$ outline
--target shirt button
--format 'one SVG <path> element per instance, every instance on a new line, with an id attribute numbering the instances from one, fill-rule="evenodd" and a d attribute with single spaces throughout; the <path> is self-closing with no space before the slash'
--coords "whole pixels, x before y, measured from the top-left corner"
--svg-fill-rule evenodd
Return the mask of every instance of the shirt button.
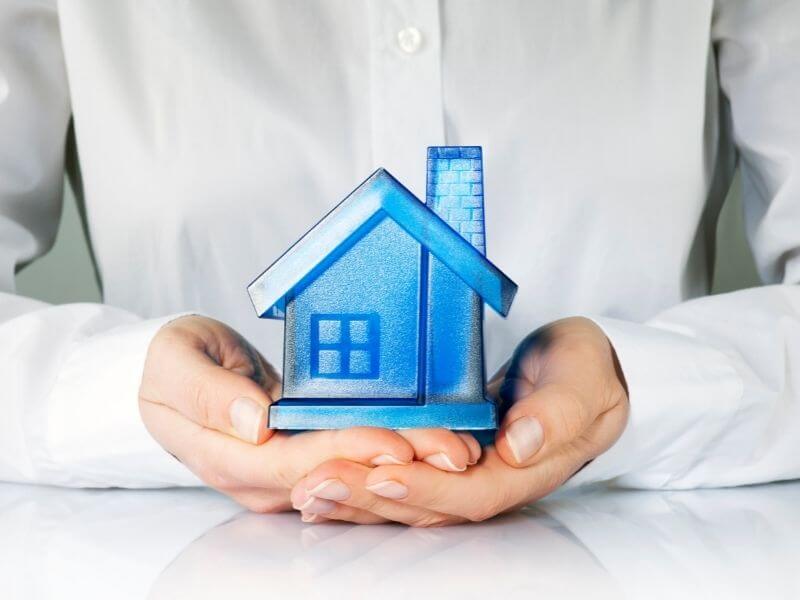
<path id="1" fill-rule="evenodd" d="M 415 27 L 408 27 L 399 31 L 397 35 L 397 41 L 399 46 L 402 51 L 408 54 L 414 54 L 420 49 L 423 40 L 422 33 Z"/>

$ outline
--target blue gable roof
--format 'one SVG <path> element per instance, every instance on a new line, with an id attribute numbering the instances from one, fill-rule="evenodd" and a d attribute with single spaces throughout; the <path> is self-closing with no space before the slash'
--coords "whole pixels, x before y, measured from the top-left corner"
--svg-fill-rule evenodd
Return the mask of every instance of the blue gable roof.
<path id="1" fill-rule="evenodd" d="M 517 287 L 510 279 L 384 169 L 378 169 L 365 181 L 312 228 L 247 287 L 257 314 L 263 318 L 283 318 L 287 298 L 313 280 L 384 218 L 388 216 L 456 274 L 490 306 L 504 317 L 510 309 Z"/>

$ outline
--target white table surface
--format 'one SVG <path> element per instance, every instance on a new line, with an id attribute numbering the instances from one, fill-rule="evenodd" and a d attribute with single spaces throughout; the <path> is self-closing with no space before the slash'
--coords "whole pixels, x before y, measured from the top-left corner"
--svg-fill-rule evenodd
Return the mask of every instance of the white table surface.
<path id="1" fill-rule="evenodd" d="M 441 529 L 416 530 L 398 526 L 353 526 L 345 524 L 302 524 L 296 514 L 251 515 L 209 490 L 91 491 L 0 484 L 0 598 L 13 600 L 31 598 L 193 598 L 375 598 L 380 600 L 443 598 L 638 598 L 800 599 L 800 482 L 747 488 L 664 493 L 621 490 L 600 490 L 556 496 L 518 513 L 484 523 Z"/>

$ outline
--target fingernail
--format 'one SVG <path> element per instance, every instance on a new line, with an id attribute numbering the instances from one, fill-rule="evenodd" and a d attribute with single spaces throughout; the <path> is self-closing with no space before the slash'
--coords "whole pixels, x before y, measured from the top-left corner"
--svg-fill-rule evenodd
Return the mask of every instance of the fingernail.
<path id="1" fill-rule="evenodd" d="M 382 454 L 377 456 L 371 460 L 371 463 L 376 466 L 393 465 L 406 465 L 410 463 L 405 462 L 389 454 Z"/>
<path id="2" fill-rule="evenodd" d="M 333 512 L 336 508 L 336 503 L 326 499 L 311 496 L 301 506 L 297 507 L 299 511 L 315 514 L 325 514 Z"/>
<path id="3" fill-rule="evenodd" d="M 250 398 L 246 397 L 239 397 L 232 402 L 229 409 L 230 419 L 234 429 L 240 438 L 251 443 L 257 443 L 262 428 L 266 427 L 266 411 L 262 406 Z"/>
<path id="4" fill-rule="evenodd" d="M 544 439 L 544 434 L 543 429 L 538 419 L 529 416 L 525 416 L 511 423 L 506 430 L 506 439 L 515 459 L 519 463 L 524 462 L 533 456 L 542 446 Z"/>
<path id="5" fill-rule="evenodd" d="M 307 495 L 319 498 L 338 501 L 345 500 L 350 497 L 350 488 L 339 479 L 329 479 L 322 482 L 313 488 L 306 490 Z"/>
<path id="6" fill-rule="evenodd" d="M 423 458 L 424 462 L 428 463 L 438 469 L 447 471 L 460 472 L 466 470 L 466 466 L 460 468 L 456 466 L 447 454 L 442 452 Z"/>
<path id="7" fill-rule="evenodd" d="M 316 521 L 320 518 L 317 514 L 305 513 L 301 513 L 301 520 L 304 522 L 308 523 L 312 523 Z"/>
<path id="8" fill-rule="evenodd" d="M 408 489 L 405 485 L 393 480 L 388 480 L 367 486 L 365 488 L 379 496 L 391 499 L 402 499 L 408 497 Z"/>

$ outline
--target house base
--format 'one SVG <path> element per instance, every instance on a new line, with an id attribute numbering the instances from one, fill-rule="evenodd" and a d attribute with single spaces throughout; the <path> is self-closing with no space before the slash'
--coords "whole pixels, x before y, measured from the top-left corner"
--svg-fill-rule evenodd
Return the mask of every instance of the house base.
<path id="1" fill-rule="evenodd" d="M 281 430 L 315 430 L 338 429 L 361 426 L 381 427 L 390 429 L 433 428 L 443 427 L 452 430 L 475 431 L 497 429 L 497 415 L 495 403 L 489 400 L 465 403 L 420 403 L 415 400 L 402 399 L 281 399 L 270 407 L 268 427 Z"/>

